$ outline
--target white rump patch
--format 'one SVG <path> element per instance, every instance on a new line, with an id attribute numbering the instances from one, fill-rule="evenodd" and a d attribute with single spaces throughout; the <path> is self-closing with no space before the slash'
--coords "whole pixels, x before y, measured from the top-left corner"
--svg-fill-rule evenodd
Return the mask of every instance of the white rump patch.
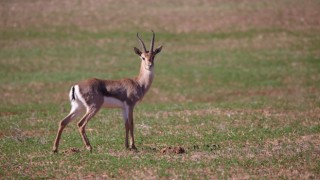
<path id="1" fill-rule="evenodd" d="M 76 101 L 80 101 L 86 109 L 90 109 L 88 107 L 88 105 L 80 92 L 79 87 L 80 86 L 76 85 L 74 86 L 75 90 L 75 95 Z"/>
<path id="2" fill-rule="evenodd" d="M 75 87 L 73 86 L 72 86 L 69 92 L 69 100 L 72 101 L 73 91 L 71 90 Z"/>
<path id="3" fill-rule="evenodd" d="M 71 109 L 70 114 L 73 114 L 72 118 L 77 116 L 84 111 L 84 107 L 82 103 L 81 105 L 81 102 L 77 101 L 71 101 Z"/>
<path id="4" fill-rule="evenodd" d="M 124 104 L 123 102 L 115 98 L 111 97 L 104 97 L 104 101 L 103 106 L 107 108 L 123 108 Z"/>
<path id="5" fill-rule="evenodd" d="M 84 100 L 79 91 L 79 87 L 78 85 L 74 85 L 76 86 L 71 87 L 69 94 L 70 101 L 71 103 L 71 107 L 70 114 L 73 114 L 73 116 L 78 116 L 84 109 L 87 105 L 86 104 L 84 101 Z M 74 93 L 75 98 L 73 101 L 72 98 L 73 94 L 72 89 L 73 87 L 75 88 L 75 92 Z"/>

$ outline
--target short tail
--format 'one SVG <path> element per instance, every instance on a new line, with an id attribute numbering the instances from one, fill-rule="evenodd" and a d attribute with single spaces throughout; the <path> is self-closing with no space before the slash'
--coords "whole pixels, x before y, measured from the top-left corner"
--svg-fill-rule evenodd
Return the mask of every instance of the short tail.
<path id="1" fill-rule="evenodd" d="M 72 99 L 74 102 L 75 98 L 75 87 L 73 85 L 72 90 Z"/>
<path id="2" fill-rule="evenodd" d="M 69 96 L 70 100 L 71 101 L 72 101 L 76 100 L 75 91 L 75 86 L 72 86 L 70 90 Z"/>

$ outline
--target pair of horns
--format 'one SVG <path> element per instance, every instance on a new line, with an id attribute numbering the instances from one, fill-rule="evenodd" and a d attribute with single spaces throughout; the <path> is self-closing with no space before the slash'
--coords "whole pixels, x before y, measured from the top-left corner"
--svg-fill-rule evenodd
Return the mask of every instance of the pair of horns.
<path id="1" fill-rule="evenodd" d="M 152 53 L 154 48 L 154 44 L 155 34 L 153 30 L 151 30 L 153 34 L 152 41 L 151 39 L 150 52 Z M 141 38 L 140 39 L 138 32 L 137 34 L 137 38 L 138 38 L 140 42 L 142 47 L 143 47 L 144 52 L 147 52 L 145 45 Z"/>

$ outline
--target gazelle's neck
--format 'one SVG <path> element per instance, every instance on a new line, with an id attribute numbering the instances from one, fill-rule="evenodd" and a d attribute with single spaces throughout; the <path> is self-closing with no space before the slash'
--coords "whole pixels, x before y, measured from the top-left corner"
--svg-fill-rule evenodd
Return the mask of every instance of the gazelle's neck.
<path id="1" fill-rule="evenodd" d="M 144 88 L 145 92 L 143 93 L 146 93 L 150 87 L 152 83 L 154 75 L 154 67 L 152 67 L 148 70 L 145 68 L 144 61 L 141 62 L 140 72 L 137 78 L 137 82 L 139 83 L 140 87 Z"/>

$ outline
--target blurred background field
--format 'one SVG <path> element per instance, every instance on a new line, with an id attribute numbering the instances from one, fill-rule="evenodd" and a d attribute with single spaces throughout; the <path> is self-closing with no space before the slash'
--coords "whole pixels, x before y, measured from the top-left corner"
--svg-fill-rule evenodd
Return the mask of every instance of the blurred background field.
<path id="1" fill-rule="evenodd" d="M 60 178 L 81 179 L 126 178 L 201 179 L 234 178 L 244 179 L 257 178 L 279 178 L 318 179 L 320 175 L 320 10 L 320 2 L 316 0 L 259 0 L 207 0 L 165 1 L 91 0 L 87 1 L 77 0 L 62 1 L 54 0 L 1 0 L 0 5 L 0 90 L 2 94 L 0 104 L 0 178 Z M 69 111 L 68 92 L 71 85 L 80 80 L 92 77 L 107 79 L 117 79 L 137 76 L 139 69 L 139 59 L 133 52 L 133 46 L 140 47 L 136 37 L 138 31 L 149 47 L 152 28 L 156 33 L 156 46 L 163 45 L 163 51 L 157 56 L 155 67 L 155 80 L 148 94 L 135 110 L 135 133 L 139 152 L 127 151 L 124 147 L 124 128 L 120 110 L 102 110 L 88 125 L 88 135 L 94 148 L 92 153 L 86 152 L 74 121 L 64 130 L 59 155 L 51 155 L 51 148 L 59 122 Z M 187 151 L 182 154 L 163 154 L 160 149 L 179 146 Z"/>

